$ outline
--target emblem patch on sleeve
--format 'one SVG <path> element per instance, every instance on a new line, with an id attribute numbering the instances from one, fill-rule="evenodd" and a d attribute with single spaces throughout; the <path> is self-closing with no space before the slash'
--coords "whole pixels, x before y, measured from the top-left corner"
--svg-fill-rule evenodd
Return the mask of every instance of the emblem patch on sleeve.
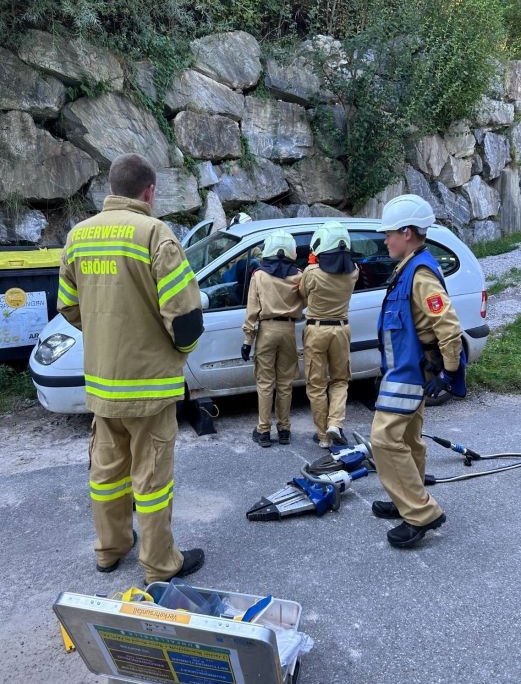
<path id="1" fill-rule="evenodd" d="M 425 301 L 428 308 L 431 313 L 436 314 L 441 314 L 444 310 L 446 305 L 444 300 L 441 294 L 435 294 L 427 297 Z"/>

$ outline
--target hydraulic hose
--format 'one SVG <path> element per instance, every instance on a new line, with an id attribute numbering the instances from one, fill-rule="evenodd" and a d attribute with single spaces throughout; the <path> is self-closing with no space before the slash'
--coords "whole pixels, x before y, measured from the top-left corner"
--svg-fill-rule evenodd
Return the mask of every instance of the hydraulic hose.
<path id="1" fill-rule="evenodd" d="M 521 458 L 521 453 L 517 452 L 508 452 L 493 454 L 481 455 L 474 451 L 460 444 L 453 443 L 449 440 L 423 433 L 422 436 L 431 439 L 438 444 L 444 447 L 452 450 L 465 456 L 464 463 L 467 466 L 471 466 L 473 461 L 480 460 L 487 460 Z M 445 477 L 437 477 L 433 475 L 425 475 L 425 485 L 433 485 L 439 483 L 447 483 L 461 481 L 516 469 L 521 467 L 521 461 L 516 463 L 484 471 L 468 473 L 464 475 Z"/>

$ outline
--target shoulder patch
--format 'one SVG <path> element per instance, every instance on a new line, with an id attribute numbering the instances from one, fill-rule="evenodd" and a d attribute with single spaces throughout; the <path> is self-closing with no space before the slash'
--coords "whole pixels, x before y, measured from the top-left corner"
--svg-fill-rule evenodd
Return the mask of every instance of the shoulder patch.
<path id="1" fill-rule="evenodd" d="M 442 313 L 446 307 L 445 302 L 441 293 L 431 295 L 424 300 L 430 312 L 434 314 L 438 315 Z"/>

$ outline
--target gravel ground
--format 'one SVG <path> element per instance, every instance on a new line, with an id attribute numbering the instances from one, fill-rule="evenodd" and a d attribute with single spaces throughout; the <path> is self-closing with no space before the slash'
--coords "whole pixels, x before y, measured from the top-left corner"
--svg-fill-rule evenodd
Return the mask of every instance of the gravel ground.
<path id="1" fill-rule="evenodd" d="M 509 287 L 498 295 L 492 295 L 489 297 L 486 321 L 492 330 L 512 322 L 521 314 L 521 284 L 514 287 Z M 479 261 L 484 273 L 487 285 L 491 284 L 495 277 L 499 277 L 514 267 L 521 268 L 521 245 L 514 250 L 497 256 L 491 256 L 479 259 Z"/>

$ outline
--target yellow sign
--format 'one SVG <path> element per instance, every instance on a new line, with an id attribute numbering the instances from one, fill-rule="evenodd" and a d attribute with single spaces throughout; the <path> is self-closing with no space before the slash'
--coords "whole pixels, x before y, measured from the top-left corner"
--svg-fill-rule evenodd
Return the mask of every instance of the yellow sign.
<path id="1" fill-rule="evenodd" d="M 140 603 L 123 603 L 119 612 L 143 618 L 156 619 L 171 622 L 185 624 L 189 624 L 191 619 L 190 614 L 154 608 Z"/>
<path id="2" fill-rule="evenodd" d="M 4 297 L 6 304 L 10 307 L 15 309 L 20 308 L 25 306 L 27 302 L 27 295 L 25 291 L 20 288 L 10 288 L 5 292 Z"/>

